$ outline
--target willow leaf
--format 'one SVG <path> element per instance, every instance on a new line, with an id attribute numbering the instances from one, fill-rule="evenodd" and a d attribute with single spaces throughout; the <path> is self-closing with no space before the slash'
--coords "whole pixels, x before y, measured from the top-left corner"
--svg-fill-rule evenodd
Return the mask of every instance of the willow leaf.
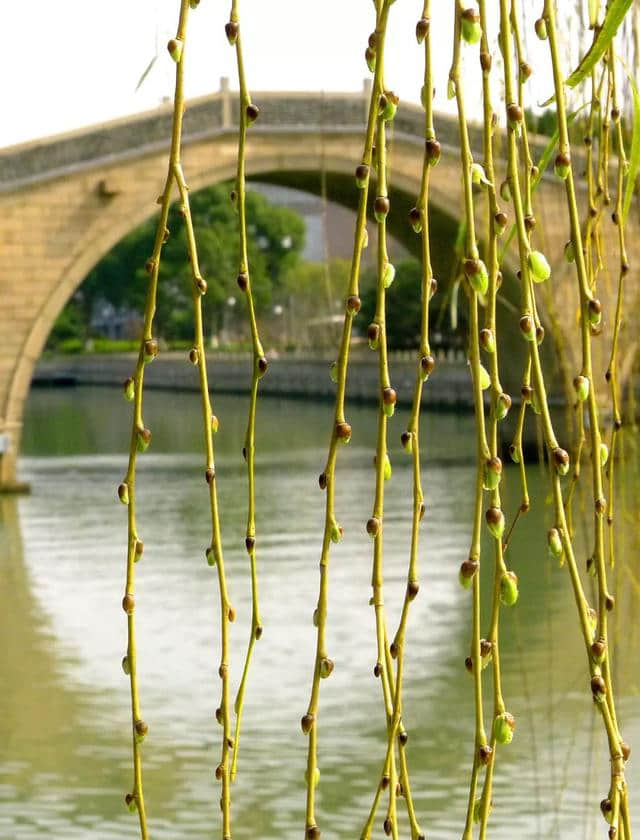
<path id="1" fill-rule="evenodd" d="M 592 45 L 574 72 L 566 79 L 565 84 L 573 88 L 586 78 L 604 55 L 616 34 L 619 27 L 634 0 L 613 0 L 607 11 L 603 24 Z"/>

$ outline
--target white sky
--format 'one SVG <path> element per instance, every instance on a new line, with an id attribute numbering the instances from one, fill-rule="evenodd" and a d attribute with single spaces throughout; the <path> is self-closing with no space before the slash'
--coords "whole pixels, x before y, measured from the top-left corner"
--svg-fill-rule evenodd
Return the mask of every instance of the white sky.
<path id="1" fill-rule="evenodd" d="M 0 0 L 0 32 L 4 33 L 0 59 L 0 98 L 4 106 L 0 130 L 0 147 L 100 122 L 111 118 L 155 107 L 173 91 L 174 66 L 166 50 L 166 41 L 175 34 L 179 0 Z M 358 90 L 368 73 L 363 56 L 367 38 L 375 23 L 372 0 L 242 0 L 240 7 L 248 84 L 252 90 Z M 190 13 L 187 60 L 187 96 L 196 96 L 218 90 L 220 76 L 229 76 L 235 89 L 235 56 L 223 33 L 231 2 L 202 0 L 199 8 Z M 413 30 L 422 8 L 422 0 L 398 0 L 391 9 L 389 42 L 386 63 L 387 86 L 406 100 L 418 101 L 423 69 L 423 50 L 417 47 Z M 446 79 L 451 57 L 453 0 L 433 0 L 432 25 L 438 33 L 434 57 L 437 109 L 451 109 L 446 99 Z M 545 69 L 530 81 L 532 101 L 542 101 L 551 91 L 545 52 L 533 36 L 527 42 L 539 53 Z M 139 92 L 135 93 L 137 81 L 158 48 L 158 60 Z M 468 61 L 473 61 L 475 86 L 480 76 L 476 73 L 477 47 L 467 49 Z M 467 93 L 471 107 L 479 101 L 478 88 Z"/>

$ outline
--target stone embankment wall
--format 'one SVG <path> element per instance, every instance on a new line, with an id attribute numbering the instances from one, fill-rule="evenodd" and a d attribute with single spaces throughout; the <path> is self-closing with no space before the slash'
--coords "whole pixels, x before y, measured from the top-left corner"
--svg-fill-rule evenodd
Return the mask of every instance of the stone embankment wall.
<path id="1" fill-rule="evenodd" d="M 135 354 L 109 354 L 47 357 L 39 359 L 32 383 L 37 386 L 52 385 L 120 385 L 134 372 Z M 316 399 L 332 399 L 336 388 L 329 375 L 330 359 L 283 355 L 270 360 L 269 369 L 260 386 L 261 395 Z M 472 409 L 471 379 L 465 360 L 444 357 L 439 360 L 425 391 L 425 403 L 432 407 Z M 145 369 L 145 387 L 181 390 L 199 390 L 197 372 L 189 362 L 186 352 L 163 352 Z M 250 385 L 251 357 L 245 354 L 219 355 L 212 352 L 208 358 L 209 381 L 212 391 L 232 393 L 245 393 Z M 378 397 L 378 367 L 375 355 L 356 355 L 350 362 L 347 392 L 350 399 L 373 403 Z M 410 404 L 413 394 L 417 361 L 416 354 L 393 354 L 390 362 L 392 383 L 397 392 L 399 404 Z"/>

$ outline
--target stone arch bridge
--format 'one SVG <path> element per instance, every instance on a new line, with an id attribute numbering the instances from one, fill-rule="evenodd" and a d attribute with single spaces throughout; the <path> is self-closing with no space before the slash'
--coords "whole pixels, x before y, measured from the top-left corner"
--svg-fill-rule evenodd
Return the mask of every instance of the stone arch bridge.
<path id="1" fill-rule="evenodd" d="M 154 199 L 161 191 L 167 164 L 172 107 L 164 106 L 152 111 L 66 134 L 0 150 L 0 468 L 0 488 L 15 485 L 23 411 L 35 365 L 57 315 L 93 266 L 127 233 L 158 210 Z M 249 133 L 247 174 L 293 186 L 309 185 L 309 175 L 323 171 L 343 179 L 343 195 L 328 195 L 340 201 L 354 201 L 353 171 L 360 158 L 370 88 L 366 83 L 362 93 L 255 93 L 262 114 Z M 235 176 L 237 99 L 223 80 L 220 92 L 188 103 L 184 125 L 184 167 L 191 189 L 195 190 Z M 393 187 L 408 210 L 419 187 L 423 137 L 423 112 L 418 106 L 402 105 L 394 122 L 391 153 Z M 435 125 L 444 153 L 431 178 L 432 205 L 451 218 L 459 218 L 461 204 L 458 130 L 455 118 L 438 114 Z M 547 240 L 543 245 L 553 264 L 559 264 L 568 232 L 563 189 L 550 177 L 545 177 L 537 193 L 536 210 Z M 471 125 L 472 147 L 481 153 L 481 129 Z M 564 286 L 563 305 L 573 315 L 575 301 Z"/>

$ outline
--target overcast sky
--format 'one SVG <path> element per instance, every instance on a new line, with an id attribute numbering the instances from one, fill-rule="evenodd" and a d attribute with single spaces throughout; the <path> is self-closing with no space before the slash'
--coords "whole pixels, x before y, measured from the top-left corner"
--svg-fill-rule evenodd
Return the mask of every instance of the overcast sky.
<path id="1" fill-rule="evenodd" d="M 179 0 L 18 0 L 0 0 L 0 30 L 3 34 L 0 82 L 3 116 L 0 125 L 0 147 L 73 129 L 156 106 L 173 91 L 174 66 L 166 51 L 166 41 L 175 34 Z M 241 15 L 248 81 L 252 90 L 358 90 L 368 73 L 363 58 L 367 38 L 375 23 L 372 0 L 241 0 Z M 200 8 L 190 13 L 187 60 L 187 96 L 195 96 L 218 90 L 220 76 L 228 76 L 235 88 L 234 52 L 224 37 L 224 25 L 229 15 L 230 0 L 201 0 Z M 386 63 L 387 85 L 406 100 L 418 101 L 422 73 L 423 51 L 415 44 L 414 29 L 422 7 L 422 0 L 398 0 L 391 9 L 389 46 Z M 446 78 L 450 61 L 454 0 L 433 1 L 433 25 L 437 34 L 434 53 L 437 109 L 451 108 L 446 99 Z M 552 92 L 545 60 L 539 75 L 530 81 L 533 101 L 541 101 Z M 137 94 L 136 83 L 157 50 L 159 59 Z M 475 87 L 468 92 L 469 105 L 478 104 L 478 75 L 474 72 Z M 477 48 L 469 48 L 466 54 L 476 70 Z M 529 45 L 539 51 L 540 44 L 530 36 Z"/>

